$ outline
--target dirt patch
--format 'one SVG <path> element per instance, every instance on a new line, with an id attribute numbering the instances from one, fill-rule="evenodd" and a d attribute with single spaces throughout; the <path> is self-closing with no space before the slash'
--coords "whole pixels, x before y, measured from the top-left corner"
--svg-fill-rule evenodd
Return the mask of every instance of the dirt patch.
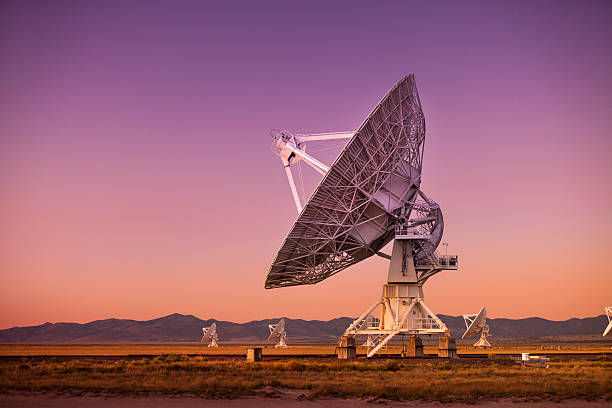
<path id="1" fill-rule="evenodd" d="M 174 396 L 146 395 L 122 396 L 100 393 L 95 394 L 86 392 L 79 395 L 68 395 L 68 393 L 51 393 L 45 392 L 33 393 L 11 392 L 0 394 L 0 406 L 4 408 L 62 408 L 66 407 L 81 408 L 115 408 L 127 406 L 137 408 L 237 408 L 245 407 L 260 408 L 305 408 L 310 407 L 329 408 L 333 407 L 346 408 L 370 408 L 376 406 L 383 406 L 393 408 L 411 407 L 416 408 L 465 408 L 469 407 L 498 408 L 602 408 L 611 406 L 608 402 L 602 401 L 568 400 L 559 402 L 547 401 L 529 401 L 514 399 L 506 399 L 490 401 L 480 401 L 474 404 L 458 403 L 445 403 L 426 401 L 392 401 L 375 398 L 354 399 L 322 398 L 312 399 L 304 392 L 273 387 L 265 387 L 258 396 L 245 398 L 227 399 L 215 399 L 181 395 Z"/>

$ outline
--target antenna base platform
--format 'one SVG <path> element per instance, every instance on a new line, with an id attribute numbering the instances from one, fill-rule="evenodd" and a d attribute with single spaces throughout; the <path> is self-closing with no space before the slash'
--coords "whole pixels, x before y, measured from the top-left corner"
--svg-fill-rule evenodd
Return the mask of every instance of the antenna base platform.
<path id="1" fill-rule="evenodd" d="M 479 349 L 484 349 L 491 348 L 491 346 L 487 339 L 488 330 L 482 330 L 481 333 L 479 340 L 473 345 L 474 348 Z"/>
<path id="2" fill-rule="evenodd" d="M 279 339 L 279 341 L 275 346 L 275 348 L 286 348 L 288 347 L 285 341 L 285 337 L 283 336 L 282 335 Z"/>
<path id="3" fill-rule="evenodd" d="M 409 337 L 407 342 L 402 346 L 401 357 L 424 357 L 424 348 L 423 343 L 419 336 L 414 335 Z"/>
<path id="4" fill-rule="evenodd" d="M 384 347 L 395 335 L 446 334 L 451 333 L 446 326 L 424 302 L 422 285 L 415 283 L 390 283 L 383 286 L 382 298 L 377 302 L 349 326 L 342 337 L 371 336 L 372 342 L 368 346 L 368 357 L 371 357 Z M 378 314 L 375 309 L 379 309 Z"/>
<path id="5" fill-rule="evenodd" d="M 456 346 L 456 340 L 448 334 L 443 336 L 439 339 L 438 352 L 438 357 L 454 359 L 458 358 Z"/>

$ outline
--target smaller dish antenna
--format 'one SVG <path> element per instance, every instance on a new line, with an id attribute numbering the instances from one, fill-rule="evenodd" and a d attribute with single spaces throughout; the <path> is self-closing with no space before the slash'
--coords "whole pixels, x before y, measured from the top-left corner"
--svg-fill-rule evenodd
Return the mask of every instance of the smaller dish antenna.
<path id="1" fill-rule="evenodd" d="M 269 342 L 278 339 L 278 343 L 275 346 L 275 348 L 287 348 L 286 340 L 287 336 L 285 329 L 285 321 L 283 317 L 277 324 L 270 324 L 269 326 L 270 334 L 267 341 Z"/>
<path id="2" fill-rule="evenodd" d="M 605 307 L 605 310 L 609 323 L 604 331 L 603 336 L 605 337 L 612 329 L 612 307 Z"/>
<path id="3" fill-rule="evenodd" d="M 218 340 L 218 336 L 216 328 L 216 323 L 214 323 L 210 326 L 205 328 L 202 328 L 203 332 L 203 338 L 202 336 L 201 342 L 205 342 L 209 341 L 208 347 L 218 347 L 217 340 Z"/>
<path id="4" fill-rule="evenodd" d="M 476 348 L 490 348 L 491 346 L 486 337 L 490 335 L 489 331 L 489 327 L 486 321 L 486 309 L 484 305 L 478 314 L 463 315 L 464 320 L 466 325 L 466 330 L 462 337 L 462 339 L 472 336 L 476 334 L 480 333 L 480 337 L 478 341 L 473 345 Z"/>

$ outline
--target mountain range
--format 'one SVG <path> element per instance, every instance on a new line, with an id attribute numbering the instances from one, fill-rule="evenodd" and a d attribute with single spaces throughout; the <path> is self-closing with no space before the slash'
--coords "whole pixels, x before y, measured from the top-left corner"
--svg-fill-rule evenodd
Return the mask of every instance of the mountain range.
<path id="1" fill-rule="evenodd" d="M 244 343 L 265 341 L 269 333 L 268 325 L 279 322 L 280 318 L 260 320 L 243 323 L 236 323 L 211 319 L 203 320 L 191 315 L 174 314 L 146 321 L 140 321 L 125 319 L 109 319 L 93 321 L 85 324 L 75 323 L 46 323 L 37 326 L 8 328 L 0 331 L 0 343 L 81 343 L 198 342 L 202 335 L 202 328 L 216 322 L 220 342 Z M 605 314 L 595 317 L 579 319 L 575 318 L 564 321 L 552 321 L 537 317 L 521 319 L 511 319 L 499 318 L 487 320 L 494 338 L 545 338 L 576 336 L 600 336 L 608 322 Z M 335 342 L 354 319 L 347 317 L 342 317 L 327 321 L 292 319 L 285 318 L 289 342 Z M 465 330 L 464 319 L 460 316 L 439 315 L 455 337 L 459 339 Z"/>

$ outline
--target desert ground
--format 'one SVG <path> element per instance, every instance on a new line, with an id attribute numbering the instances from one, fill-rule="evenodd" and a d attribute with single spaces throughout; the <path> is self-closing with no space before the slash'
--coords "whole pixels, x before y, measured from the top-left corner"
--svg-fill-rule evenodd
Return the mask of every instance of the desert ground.
<path id="1" fill-rule="evenodd" d="M 133 356 L 154 356 L 172 354 L 182 355 L 229 356 L 244 357 L 247 347 L 263 347 L 263 356 L 276 357 L 299 355 L 335 355 L 335 344 L 291 344 L 285 349 L 277 349 L 270 345 L 244 344 L 222 344 L 217 348 L 210 348 L 200 343 L 186 343 L 144 344 L 0 344 L 0 358 L 8 356 Z M 494 345 L 489 349 L 484 350 L 474 349 L 470 344 L 457 344 L 458 355 L 517 355 L 521 353 L 548 354 L 552 355 L 561 354 L 577 354 L 612 353 L 612 341 L 604 343 L 564 342 L 557 343 L 529 342 Z M 396 344 L 381 350 L 380 355 L 399 355 L 401 351 L 401 345 Z M 425 344 L 424 349 L 425 355 L 437 355 L 437 344 Z M 357 347 L 358 354 L 365 355 L 367 351 L 365 347 Z"/>
<path id="2" fill-rule="evenodd" d="M 117 408 L 121 407 L 148 408 L 238 408 L 246 407 L 259 408 L 330 408 L 334 407 L 343 408 L 365 408 L 375 406 L 382 406 L 392 408 L 465 408 L 469 407 L 494 408 L 605 408 L 610 406 L 609 402 L 603 401 L 570 400 L 558 401 L 536 401 L 522 402 L 515 399 L 504 399 L 493 401 L 479 401 L 475 404 L 460 402 L 414 401 L 395 401 L 375 399 L 350 399 L 326 398 L 311 400 L 297 399 L 293 396 L 273 398 L 266 398 L 254 397 L 231 399 L 205 399 L 187 396 L 137 396 L 139 397 L 108 395 L 103 396 L 95 395 L 70 396 L 63 394 L 47 393 L 38 395 L 0 394 L 0 406 L 7 408 L 62 408 L 66 407 L 79 408 Z"/>
<path id="3" fill-rule="evenodd" d="M 437 345 L 426 345 L 424 358 L 401 358 L 399 345 L 391 346 L 374 359 L 363 358 L 366 349 L 358 348 L 359 359 L 341 363 L 334 357 L 335 345 L 291 345 L 286 349 L 264 348 L 262 362 L 246 362 L 245 357 L 247 345 L 223 345 L 218 348 L 186 343 L 182 344 L 60 345 L 0 345 L 0 406 L 41 407 L 72 406 L 105 407 L 121 406 L 128 402 L 133 406 L 161 407 L 274 406 L 280 407 L 307 406 L 370 406 L 374 402 L 398 406 L 451 406 L 477 403 L 489 406 L 513 406 L 524 404 L 532 406 L 610 406 L 612 402 L 612 351 L 609 344 L 566 343 L 561 345 L 529 344 L 499 345 L 485 351 L 475 350 L 470 345 L 459 345 L 459 359 L 448 360 L 435 357 Z M 524 367 L 514 362 L 521 351 L 551 357 L 548 368 Z"/>

